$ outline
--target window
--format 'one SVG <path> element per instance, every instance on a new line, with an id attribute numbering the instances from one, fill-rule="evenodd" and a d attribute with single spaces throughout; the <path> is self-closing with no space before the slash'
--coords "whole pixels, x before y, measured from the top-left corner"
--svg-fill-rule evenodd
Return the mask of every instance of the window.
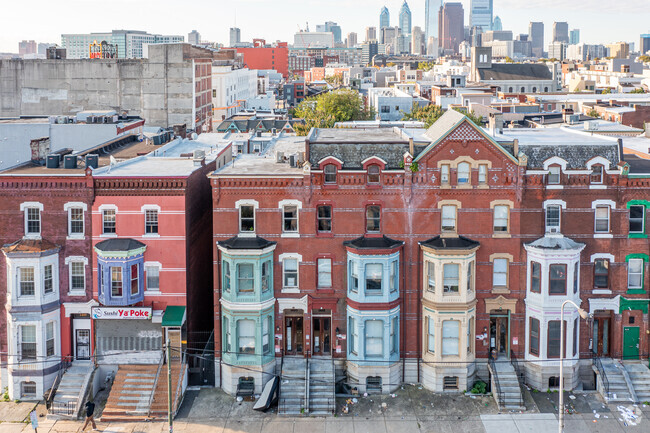
<path id="1" fill-rule="evenodd" d="M 579 323 L 578 318 L 574 318 L 573 331 L 573 356 L 575 357 L 577 353 L 578 347 L 578 331 Z"/>
<path id="2" fill-rule="evenodd" d="M 373 184 L 378 184 L 380 181 L 380 167 L 377 165 L 370 165 L 367 170 L 367 182 Z"/>
<path id="3" fill-rule="evenodd" d="M 36 336 L 36 325 L 24 325 L 20 327 L 21 329 L 21 355 L 20 360 L 36 360 L 37 349 Z"/>
<path id="4" fill-rule="evenodd" d="M 494 222 L 493 224 L 494 228 L 494 232 L 497 233 L 508 232 L 508 222 L 509 206 L 505 205 L 495 205 L 494 208 Z"/>
<path id="5" fill-rule="evenodd" d="M 366 292 L 381 292 L 382 288 L 382 278 L 383 268 L 382 264 L 365 264 L 365 272 Z"/>
<path id="6" fill-rule="evenodd" d="M 131 295 L 137 295 L 139 291 L 139 266 L 138 264 L 135 264 L 131 265 L 131 287 L 130 285 L 131 291 Z"/>
<path id="7" fill-rule="evenodd" d="M 226 261 L 223 261 L 223 289 L 225 292 L 229 292 L 231 287 L 231 278 L 230 263 Z"/>
<path id="8" fill-rule="evenodd" d="M 240 222 L 240 232 L 251 232 L 255 231 L 255 210 L 253 205 L 242 205 L 239 210 Z"/>
<path id="9" fill-rule="evenodd" d="M 294 233 L 298 231 L 298 207 L 295 205 L 289 205 L 287 206 L 283 206 L 283 232 L 288 233 Z"/>
<path id="10" fill-rule="evenodd" d="M 644 264 L 643 259 L 629 259 L 628 264 L 628 289 L 643 289 L 643 266 Z"/>
<path id="11" fill-rule="evenodd" d="M 548 205 L 546 208 L 546 232 L 560 232 L 560 221 L 561 207 L 558 205 Z"/>
<path id="12" fill-rule="evenodd" d="M 239 354 L 255 354 L 255 322 L 252 320 L 240 320 L 237 322 L 238 350 Z"/>
<path id="13" fill-rule="evenodd" d="M 428 317 L 427 320 L 428 325 L 428 329 L 427 348 L 430 353 L 435 353 L 435 322 L 432 317 Z"/>
<path id="14" fill-rule="evenodd" d="M 55 356 L 55 339 L 54 322 L 48 322 L 46 325 L 46 357 Z"/>
<path id="15" fill-rule="evenodd" d="M 158 211 L 155 209 L 145 209 L 145 234 L 158 234 Z"/>
<path id="16" fill-rule="evenodd" d="M 391 293 L 396 292 L 399 286 L 398 277 L 398 262 L 394 261 L 390 263 L 390 291 Z"/>
<path id="17" fill-rule="evenodd" d="M 351 353 L 356 354 L 358 354 L 358 337 L 355 318 L 351 317 L 349 319 L 349 328 L 350 340 L 349 345 Z"/>
<path id="18" fill-rule="evenodd" d="M 74 261 L 70 263 L 70 291 L 85 291 L 85 263 L 81 261 Z"/>
<path id="19" fill-rule="evenodd" d="M 103 221 L 103 234 L 112 234 L 116 233 L 116 213 L 115 209 L 104 209 L 102 213 Z"/>
<path id="20" fill-rule="evenodd" d="M 443 321 L 442 332 L 442 356 L 451 355 L 459 355 L 459 321 Z"/>
<path id="21" fill-rule="evenodd" d="M 337 168 L 334 164 L 329 164 L 324 167 L 324 176 L 325 184 L 335 184 L 337 180 Z"/>
<path id="22" fill-rule="evenodd" d="M 480 164 L 478 168 L 478 183 L 481 184 L 487 184 L 487 169 L 488 169 L 487 165 L 483 164 Z"/>
<path id="23" fill-rule="evenodd" d="M 43 271 L 43 288 L 44 294 L 48 294 L 54 292 L 53 277 L 53 265 L 45 265 Z"/>
<path id="24" fill-rule="evenodd" d="M 458 164 L 457 171 L 457 182 L 459 185 L 468 184 L 470 183 L 470 167 L 469 163 L 465 162 L 462 162 Z"/>
<path id="25" fill-rule="evenodd" d="M 332 207 L 328 205 L 322 205 L 317 207 L 317 228 L 319 232 L 331 232 L 332 228 Z"/>
<path id="26" fill-rule="evenodd" d="M 459 380 L 457 376 L 444 376 L 443 379 L 443 390 L 458 390 L 459 382 Z"/>
<path id="27" fill-rule="evenodd" d="M 381 207 L 377 205 L 370 205 L 366 207 L 366 228 L 367 232 L 380 232 L 380 217 Z"/>
<path id="28" fill-rule="evenodd" d="M 261 281 L 262 287 L 262 292 L 266 292 L 270 289 L 271 271 L 271 263 L 270 261 L 266 261 L 262 263 L 262 277 Z"/>
<path id="29" fill-rule="evenodd" d="M 538 319 L 531 317 L 529 319 L 529 353 L 536 356 L 539 356 L 539 346 L 540 342 L 539 333 L 540 323 Z"/>
<path id="30" fill-rule="evenodd" d="M 645 206 L 641 205 L 633 205 L 629 207 L 629 233 L 644 233 L 645 213 Z"/>
<path id="31" fill-rule="evenodd" d="M 590 183 L 595 184 L 602 184 L 603 180 L 603 166 L 599 165 L 596 165 L 592 166 L 592 172 L 590 176 Z"/>
<path id="32" fill-rule="evenodd" d="M 467 333 L 467 353 L 471 353 L 473 352 L 472 348 L 473 348 L 473 335 L 474 323 L 474 317 L 470 318 L 468 322 Z"/>
<path id="33" fill-rule="evenodd" d="M 365 322 L 365 339 L 366 349 L 365 347 L 366 356 L 383 356 L 383 334 L 384 326 L 383 321 L 375 320 L 369 320 Z"/>
<path id="34" fill-rule="evenodd" d="M 574 265 L 574 271 L 573 292 L 575 295 L 578 291 L 579 281 L 579 264 L 577 261 Z"/>
<path id="35" fill-rule="evenodd" d="M 228 317 L 223 316 L 223 321 L 224 333 L 225 335 L 223 345 L 223 349 L 225 353 L 230 353 L 231 351 L 231 331 Z"/>
<path id="36" fill-rule="evenodd" d="M 450 166 L 446 164 L 445 164 L 441 166 L 441 184 L 446 185 L 448 185 L 450 181 Z"/>
<path id="37" fill-rule="evenodd" d="M 398 325 L 398 321 L 397 317 L 393 317 L 391 320 L 390 325 L 390 338 L 389 343 L 390 349 L 390 353 L 393 354 L 398 352 L 398 339 L 397 335 Z"/>
<path id="38" fill-rule="evenodd" d="M 26 398 L 31 398 L 36 397 L 37 388 L 35 382 L 29 381 L 31 382 L 21 382 L 21 397 Z"/>
<path id="39" fill-rule="evenodd" d="M 442 207 L 441 230 L 444 232 L 456 232 L 456 206 L 450 205 L 443 205 Z"/>
<path id="40" fill-rule="evenodd" d="M 443 264 L 443 293 L 458 294 L 459 290 L 459 264 Z"/>
<path id="41" fill-rule="evenodd" d="M 349 263 L 350 285 L 350 289 L 353 293 L 358 291 L 359 282 L 358 271 L 358 264 L 354 261 L 350 261 Z"/>
<path id="42" fill-rule="evenodd" d="M 550 185 L 555 185 L 560 184 L 560 167 L 558 166 L 550 166 L 549 168 L 549 172 L 547 178 L 547 183 Z"/>
<path id="43" fill-rule="evenodd" d="M 318 274 L 318 287 L 332 287 L 332 260 L 329 258 L 320 258 L 317 260 Z"/>
<path id="44" fill-rule="evenodd" d="M 549 294 L 554 295 L 566 295 L 567 265 L 565 264 L 551 264 L 549 267 Z"/>
<path id="45" fill-rule="evenodd" d="M 246 264 L 237 264 L 238 272 L 238 292 L 253 292 L 254 288 L 254 269 L 253 264 L 248 263 Z"/>
<path id="46" fill-rule="evenodd" d="M 531 292 L 536 293 L 541 293 L 541 264 L 538 262 L 531 262 Z"/>
<path id="47" fill-rule="evenodd" d="M 121 297 L 123 293 L 122 291 L 123 287 L 122 276 L 122 267 L 110 267 L 111 275 L 111 297 Z"/>
<path id="48" fill-rule="evenodd" d="M 19 270 L 19 278 L 20 296 L 34 296 L 35 292 L 34 267 L 20 267 Z"/>
<path id="49" fill-rule="evenodd" d="M 390 113 L 390 106 L 381 106 L 381 113 Z"/>
<path id="50" fill-rule="evenodd" d="M 473 291 L 474 285 L 473 273 L 474 269 L 474 261 L 473 261 L 468 264 L 467 269 L 467 278 L 466 285 L 468 294 L 469 293 Z"/>
<path id="51" fill-rule="evenodd" d="M 430 262 L 427 262 L 427 272 L 428 286 L 428 290 L 432 292 L 435 292 L 435 267 L 434 263 Z"/>
<path id="52" fill-rule="evenodd" d="M 496 258 L 493 262 L 493 287 L 498 288 L 506 288 L 508 285 L 508 259 L 500 258 Z"/>
<path id="53" fill-rule="evenodd" d="M 595 233 L 609 233 L 609 206 L 597 206 L 595 209 Z"/>
<path id="54" fill-rule="evenodd" d="M 295 258 L 287 258 L 283 260 L 283 276 L 284 286 L 289 288 L 298 287 L 298 260 Z"/>
<path id="55" fill-rule="evenodd" d="M 41 229 L 40 209 L 37 207 L 26 207 L 25 210 L 26 225 L 25 226 L 25 235 L 40 235 Z"/>
<path id="56" fill-rule="evenodd" d="M 73 207 L 68 210 L 69 225 L 68 230 L 70 236 L 75 235 L 84 235 L 84 212 L 83 208 Z"/>
<path id="57" fill-rule="evenodd" d="M 270 340 L 269 336 L 271 316 L 262 319 L 262 350 L 264 355 L 270 352 Z"/>
<path id="58" fill-rule="evenodd" d="M 561 328 L 561 324 L 559 320 L 558 320 L 548 322 L 547 337 L 547 358 L 560 358 Z M 564 349 L 562 353 L 567 353 Z M 566 345 L 566 338 L 565 340 L 565 347 Z M 566 327 L 565 332 L 566 334 Z"/>
<path id="59" fill-rule="evenodd" d="M 609 261 L 606 259 L 596 259 L 594 262 L 594 287 L 607 289 L 609 286 L 608 282 L 609 272 Z"/>

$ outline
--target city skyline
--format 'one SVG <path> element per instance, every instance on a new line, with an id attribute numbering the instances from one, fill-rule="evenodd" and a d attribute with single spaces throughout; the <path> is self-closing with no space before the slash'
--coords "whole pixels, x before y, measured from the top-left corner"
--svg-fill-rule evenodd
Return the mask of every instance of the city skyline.
<path id="1" fill-rule="evenodd" d="M 29 15 L 24 3 L 3 5 L 6 16 L 29 16 L 30 26 L 26 26 L 24 20 L 9 20 L 0 37 L 0 52 L 14 53 L 18 51 L 18 43 L 23 40 L 61 44 L 62 33 L 84 33 L 110 31 L 114 29 L 126 29 L 143 30 L 152 33 L 187 35 L 193 29 L 198 30 L 204 40 L 227 44 L 229 40 L 229 28 L 240 27 L 242 41 L 250 41 L 254 38 L 263 38 L 269 41 L 292 41 L 292 35 L 308 23 L 311 29 L 326 21 L 336 21 L 341 27 L 345 35 L 350 32 L 363 33 L 366 26 L 377 26 L 380 11 L 384 5 L 389 9 L 392 20 L 391 25 L 395 25 L 403 0 L 361 0 L 352 4 L 338 0 L 309 0 L 310 9 L 300 8 L 306 4 L 298 0 L 281 0 L 272 4 L 261 0 L 236 0 L 232 9 L 215 17 L 211 14 L 176 16 L 172 22 L 164 20 L 166 6 L 172 8 L 175 4 L 168 0 L 145 0 L 134 4 L 126 0 L 113 0 L 114 8 L 104 10 L 102 15 L 94 15 L 92 20 L 84 20 L 82 13 L 76 14 L 73 9 L 85 10 L 80 0 L 65 1 L 68 16 L 80 18 L 52 23 L 51 16 L 61 11 L 61 5 L 39 0 L 30 3 Z M 607 43 L 622 41 L 638 43 L 639 34 L 650 32 L 650 26 L 639 11 L 644 7 L 643 0 L 621 0 L 614 5 L 604 0 L 580 0 L 567 4 L 559 0 L 533 0 L 523 4 L 515 0 L 494 0 L 494 15 L 500 15 L 505 29 L 512 30 L 514 34 L 527 33 L 529 21 L 543 21 L 549 30 L 554 21 L 567 21 L 571 29 L 579 27 L 581 43 Z M 425 27 L 425 0 L 411 1 L 407 2 L 412 13 L 412 26 Z M 460 0 L 465 11 L 465 22 L 469 23 L 470 0 Z M 197 0 L 197 7 L 210 7 L 213 3 Z M 551 32 L 546 32 L 544 46 L 550 42 Z M 122 6 L 132 12 L 125 15 Z M 151 20 L 143 21 L 141 16 L 147 16 Z"/>

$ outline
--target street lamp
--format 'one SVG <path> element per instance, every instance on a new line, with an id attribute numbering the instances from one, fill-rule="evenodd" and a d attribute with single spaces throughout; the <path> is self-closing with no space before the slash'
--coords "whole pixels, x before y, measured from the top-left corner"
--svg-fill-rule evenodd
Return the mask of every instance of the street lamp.
<path id="1" fill-rule="evenodd" d="M 565 330 L 564 319 L 564 308 L 567 303 L 572 304 L 577 310 L 581 318 L 586 320 L 589 316 L 589 315 L 584 309 L 580 308 L 577 304 L 570 300 L 566 300 L 562 303 L 561 310 L 561 315 L 560 320 L 561 324 L 560 335 L 561 333 L 560 348 L 560 368 L 559 391 L 559 433 L 563 433 L 564 427 L 564 408 L 563 406 L 564 398 L 563 394 L 564 382 L 563 368 L 565 340 L 564 335 Z"/>

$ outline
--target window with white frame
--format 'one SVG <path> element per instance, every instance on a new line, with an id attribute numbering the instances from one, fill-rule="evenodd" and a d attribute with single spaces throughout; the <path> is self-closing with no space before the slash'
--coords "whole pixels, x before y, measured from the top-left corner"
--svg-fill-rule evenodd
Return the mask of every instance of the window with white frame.
<path id="1" fill-rule="evenodd" d="M 637 258 L 633 258 L 628 260 L 628 289 L 643 289 L 643 269 L 644 263 L 643 259 Z"/>
<path id="2" fill-rule="evenodd" d="M 283 233 L 294 233 L 298 232 L 298 206 L 294 205 L 284 205 L 283 208 Z"/>
<path id="3" fill-rule="evenodd" d="M 383 321 L 377 320 L 369 320 L 365 322 L 365 342 L 366 346 L 365 348 L 366 356 L 372 357 L 373 356 L 383 356 L 383 336 L 384 326 Z"/>
<path id="4" fill-rule="evenodd" d="M 318 278 L 318 287 L 322 287 L 327 288 L 332 286 L 332 260 L 329 258 L 317 258 Z"/>
<path id="5" fill-rule="evenodd" d="M 365 286 L 366 292 L 375 293 L 381 292 L 382 288 L 383 270 L 382 264 L 377 264 L 369 263 L 365 265 Z"/>
<path id="6" fill-rule="evenodd" d="M 546 232 L 560 232 L 561 214 L 561 205 L 547 205 L 545 210 Z"/>
<path id="7" fill-rule="evenodd" d="M 458 294 L 459 290 L 459 264 L 443 264 L 443 294 Z"/>
<path id="8" fill-rule="evenodd" d="M 239 354 L 255 354 L 255 321 L 251 320 L 238 320 L 237 323 L 238 349 Z"/>
<path id="9" fill-rule="evenodd" d="M 629 233 L 645 233 L 645 206 L 641 205 L 630 205 L 629 208 Z"/>
<path id="10" fill-rule="evenodd" d="M 54 292 L 53 265 L 45 265 L 43 269 L 43 290 L 44 294 L 49 294 Z"/>
<path id="11" fill-rule="evenodd" d="M 435 284 L 436 286 L 435 277 L 435 264 L 432 262 L 427 262 L 427 286 L 429 291 L 434 292 L 435 292 Z"/>
<path id="12" fill-rule="evenodd" d="M 255 207 L 252 205 L 241 205 L 239 208 L 239 218 L 240 232 L 255 232 Z"/>
<path id="13" fill-rule="evenodd" d="M 594 259 L 594 287 L 596 288 L 607 289 L 609 286 L 609 260 L 604 258 Z"/>
<path id="14" fill-rule="evenodd" d="M 473 337 L 474 323 L 474 319 L 473 317 L 469 319 L 469 320 L 467 328 L 467 352 L 472 354 L 473 350 Z"/>
<path id="15" fill-rule="evenodd" d="M 393 260 L 390 264 L 390 291 L 391 293 L 397 291 L 398 287 L 399 287 L 398 276 L 398 262 Z"/>
<path id="16" fill-rule="evenodd" d="M 427 335 L 428 336 L 427 341 L 427 348 L 430 353 L 435 353 L 435 322 L 432 317 L 428 317 L 427 319 L 428 327 L 427 325 L 428 330 Z"/>
<path id="17" fill-rule="evenodd" d="M 123 294 L 122 268 L 123 267 L 110 267 L 111 279 L 111 297 L 121 297 Z"/>
<path id="18" fill-rule="evenodd" d="M 223 319 L 224 335 L 223 349 L 225 353 L 230 353 L 231 351 L 231 334 L 230 323 L 229 318 L 224 316 Z"/>
<path id="19" fill-rule="evenodd" d="M 20 359 L 29 361 L 32 360 L 36 360 L 37 354 L 36 325 L 21 325 L 20 328 Z"/>
<path id="20" fill-rule="evenodd" d="M 158 234 L 158 209 L 145 209 L 145 234 Z"/>
<path id="21" fill-rule="evenodd" d="M 269 334 L 271 326 L 270 324 L 271 320 L 271 316 L 262 319 L 262 350 L 263 354 L 268 354 L 270 351 L 270 339 Z"/>
<path id="22" fill-rule="evenodd" d="M 446 185 L 450 184 L 450 167 L 448 164 L 444 164 L 442 165 L 441 166 L 441 184 Z"/>
<path id="23" fill-rule="evenodd" d="M 25 236 L 36 236 L 40 235 L 41 231 L 41 213 L 39 207 L 34 207 L 30 206 L 25 208 Z"/>
<path id="24" fill-rule="evenodd" d="M 560 180 L 561 168 L 560 166 L 550 166 L 548 169 L 549 172 L 547 176 L 547 183 L 550 185 L 556 185 L 560 184 Z"/>
<path id="25" fill-rule="evenodd" d="M 444 356 L 448 355 L 451 356 L 455 355 L 459 355 L 459 326 L 460 322 L 453 320 L 443 321 L 442 332 L 442 355 Z"/>
<path id="26" fill-rule="evenodd" d="M 21 397 L 24 398 L 31 398 L 36 397 L 37 390 L 36 383 L 32 381 L 24 381 L 22 382 L 21 383 Z"/>
<path id="27" fill-rule="evenodd" d="M 600 205 L 595 207 L 595 233 L 609 233 L 609 223 L 610 207 L 605 205 Z"/>
<path id="28" fill-rule="evenodd" d="M 68 210 L 68 232 L 69 236 L 84 236 L 84 209 L 81 207 L 69 207 Z"/>
<path id="29" fill-rule="evenodd" d="M 19 296 L 35 296 L 35 273 L 33 267 L 21 267 L 18 269 L 19 289 Z"/>
<path id="30" fill-rule="evenodd" d="M 473 291 L 474 287 L 474 280 L 473 276 L 474 270 L 474 261 L 470 261 L 472 262 L 468 263 L 467 270 L 467 277 L 466 284 L 467 292 L 470 293 Z"/>
<path id="31" fill-rule="evenodd" d="M 370 184 L 378 184 L 380 181 L 380 167 L 377 165 L 370 165 L 367 170 L 367 182 Z"/>
<path id="32" fill-rule="evenodd" d="M 283 287 L 288 288 L 293 288 L 298 287 L 298 258 L 283 258 Z"/>
<path id="33" fill-rule="evenodd" d="M 458 164 L 457 169 L 457 182 L 459 185 L 468 184 L 470 183 L 470 164 L 466 162 L 462 162 Z"/>
<path id="34" fill-rule="evenodd" d="M 160 267 L 157 265 L 145 265 L 146 281 L 146 291 L 160 291 Z"/>
<path id="35" fill-rule="evenodd" d="M 269 290 L 271 286 L 270 279 L 271 281 L 271 261 L 264 261 L 262 264 L 262 292 L 265 292 Z"/>
<path id="36" fill-rule="evenodd" d="M 223 263 L 222 267 L 223 271 L 223 291 L 228 292 L 230 291 L 231 283 L 231 277 L 230 264 L 229 262 L 224 260 L 222 263 Z"/>
<path id="37" fill-rule="evenodd" d="M 494 214 L 493 229 L 495 233 L 508 233 L 509 206 L 505 205 L 495 205 L 494 208 Z"/>
<path id="38" fill-rule="evenodd" d="M 508 288 L 508 259 L 504 258 L 495 258 L 493 261 L 493 288 Z"/>
<path id="39" fill-rule="evenodd" d="M 390 324 L 390 337 L 389 341 L 390 353 L 393 354 L 398 352 L 398 339 L 397 335 L 398 327 L 398 321 L 397 317 L 392 317 Z"/>
<path id="40" fill-rule="evenodd" d="M 349 341 L 350 352 L 354 354 L 358 354 L 358 333 L 356 323 L 356 319 L 350 316 L 349 321 L 349 327 L 350 343 Z"/>
<path id="41" fill-rule="evenodd" d="M 132 296 L 138 294 L 139 292 L 139 265 L 137 264 L 132 264 L 130 268 L 130 292 Z"/>
<path id="42" fill-rule="evenodd" d="M 488 166 L 484 164 L 480 164 L 478 168 L 478 183 L 484 185 L 482 184 L 487 184 L 487 178 Z"/>
<path id="43" fill-rule="evenodd" d="M 575 295 L 578 291 L 579 285 L 579 264 L 577 261 L 574 265 L 574 269 L 573 292 Z"/>
<path id="44" fill-rule="evenodd" d="M 357 262 L 351 260 L 349 263 L 350 285 L 350 290 L 353 292 L 357 292 L 358 290 L 359 285 L 358 266 Z"/>
<path id="45" fill-rule="evenodd" d="M 337 168 L 334 164 L 329 164 L 324 167 L 324 171 L 325 183 L 328 184 L 335 184 L 337 179 Z"/>
<path id="46" fill-rule="evenodd" d="M 69 265 L 70 279 L 70 291 L 85 291 L 85 262 L 81 261 L 71 261 Z"/>
<path id="47" fill-rule="evenodd" d="M 55 356 L 55 324 L 53 321 L 46 323 L 46 357 Z"/>
<path id="48" fill-rule="evenodd" d="M 238 292 L 254 292 L 254 265 L 251 263 L 241 263 L 237 265 Z"/>
<path id="49" fill-rule="evenodd" d="M 104 209 L 102 212 L 102 224 L 103 234 L 116 234 L 116 209 Z"/>
<path id="50" fill-rule="evenodd" d="M 456 232 L 456 206 L 452 205 L 443 205 L 441 209 L 441 230 L 444 232 Z"/>
<path id="51" fill-rule="evenodd" d="M 590 183 L 593 184 L 602 184 L 603 182 L 603 166 L 601 165 L 596 165 L 592 166 L 592 172 L 590 175 Z"/>

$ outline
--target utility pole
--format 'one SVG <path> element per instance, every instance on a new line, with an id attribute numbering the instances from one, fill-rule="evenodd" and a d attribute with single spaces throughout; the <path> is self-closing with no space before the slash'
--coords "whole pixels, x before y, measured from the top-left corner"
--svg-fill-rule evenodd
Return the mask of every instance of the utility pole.
<path id="1" fill-rule="evenodd" d="M 168 399 L 168 415 L 169 433 L 173 433 L 173 424 L 172 401 L 172 382 L 171 359 L 171 349 L 169 343 L 169 339 L 167 339 L 166 346 L 167 366 L 168 378 L 167 376 Z"/>

